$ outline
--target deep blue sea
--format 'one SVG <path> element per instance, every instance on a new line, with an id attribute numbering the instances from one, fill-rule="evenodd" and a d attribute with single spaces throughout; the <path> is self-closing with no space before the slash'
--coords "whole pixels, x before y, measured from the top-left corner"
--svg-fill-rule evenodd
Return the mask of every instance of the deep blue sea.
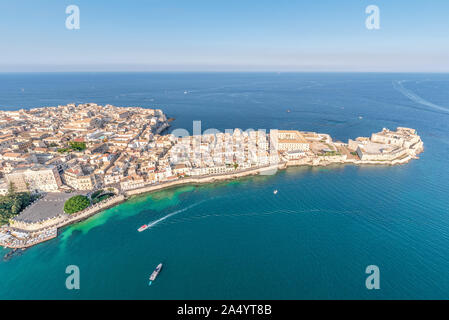
<path id="1" fill-rule="evenodd" d="M 402 166 L 335 166 L 324 168 L 292 168 L 272 176 L 261 176 L 202 186 L 190 186 L 139 196 L 83 222 L 63 229 L 58 238 L 32 248 L 6 262 L 0 261 L 0 299 L 348 299 L 448 299 L 449 293 L 449 74 L 283 73 L 62 73 L 0 74 L 0 109 L 6 110 L 84 102 L 122 106 L 159 107 L 175 120 L 171 127 L 192 130 L 192 120 L 202 120 L 202 129 L 297 129 L 329 133 L 338 141 L 367 135 L 386 127 L 408 126 L 417 129 L 425 144 L 425 150 L 419 159 Z M 380 270 L 380 290 L 366 290 L 365 267 L 376 264 Z M 77 265 L 81 271 L 80 290 L 66 290 L 67 265 Z M 164 269 L 150 288 L 147 284 L 148 276 L 159 262 L 164 262 Z M 136 230 L 140 225 L 167 217 L 142 234 Z"/>

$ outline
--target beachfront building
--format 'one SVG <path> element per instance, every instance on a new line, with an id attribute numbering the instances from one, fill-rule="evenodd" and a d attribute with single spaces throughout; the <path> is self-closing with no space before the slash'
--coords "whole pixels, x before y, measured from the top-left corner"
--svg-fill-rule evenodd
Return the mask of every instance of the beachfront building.
<path id="1" fill-rule="evenodd" d="M 189 175 L 190 173 L 190 166 L 189 168 L 186 164 L 180 163 L 181 164 L 176 164 L 173 169 L 173 173 L 177 175 Z"/>
<path id="2" fill-rule="evenodd" d="M 92 174 L 85 174 L 80 166 L 68 169 L 64 172 L 63 177 L 65 184 L 77 190 L 92 190 L 95 188 L 96 182 L 95 176 Z"/>
<path id="3" fill-rule="evenodd" d="M 402 127 L 398 127 L 396 131 L 391 131 L 385 128 L 381 132 L 377 133 L 373 133 L 371 137 L 371 141 L 376 143 L 392 145 L 396 146 L 401 147 L 409 148 L 420 141 L 420 137 L 417 134 L 415 129 L 406 128 Z"/>
<path id="4" fill-rule="evenodd" d="M 270 131 L 270 142 L 274 149 L 281 152 L 284 151 L 293 151 L 297 150 L 302 151 L 308 151 L 310 148 L 310 144 L 299 131 L 295 130 L 280 130 L 274 129 Z"/>
<path id="5" fill-rule="evenodd" d="M 135 175 L 131 175 L 123 178 L 122 179 L 120 183 L 120 186 L 122 190 L 129 190 L 139 188 L 144 186 L 145 185 L 145 181 L 141 176 Z"/>
<path id="6" fill-rule="evenodd" d="M 408 156 L 415 156 L 418 151 L 424 147 L 420 138 L 416 133 L 416 130 L 402 127 L 398 127 L 396 131 L 391 131 L 384 128 L 381 132 L 372 134 L 370 138 L 364 137 L 360 137 L 355 140 L 349 140 L 348 146 L 350 150 L 354 150 L 362 161 L 391 161 L 391 160 L 404 158 Z"/>
<path id="7" fill-rule="evenodd" d="M 388 161 L 396 159 L 407 156 L 409 154 L 405 148 L 380 144 L 369 141 L 359 145 L 356 151 L 359 157 L 363 161 Z"/>
<path id="8" fill-rule="evenodd" d="M 292 151 L 288 151 L 285 153 L 285 157 L 289 160 L 296 160 L 302 158 L 306 156 L 306 153 L 304 151 L 296 150 L 290 150 Z"/>

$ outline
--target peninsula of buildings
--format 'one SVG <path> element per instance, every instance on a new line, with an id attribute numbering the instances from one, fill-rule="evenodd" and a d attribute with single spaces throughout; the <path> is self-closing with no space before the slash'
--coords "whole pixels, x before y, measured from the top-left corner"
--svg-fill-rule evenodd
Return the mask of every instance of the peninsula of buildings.
<path id="1" fill-rule="evenodd" d="M 339 163 L 392 165 L 405 163 L 414 158 L 423 150 L 423 143 L 414 129 L 399 127 L 395 132 L 385 129 L 366 138 L 362 137 L 345 143 L 335 141 L 327 134 L 292 130 L 246 131 L 235 129 L 230 132 L 179 137 L 164 132 L 169 126 L 166 115 L 159 109 L 90 104 L 74 104 L 15 111 L 0 111 L 0 196 L 6 197 L 11 192 L 32 194 L 36 200 L 0 227 L 0 245 L 12 248 L 25 248 L 55 237 L 59 228 L 84 219 L 96 213 L 123 201 L 128 197 L 137 194 L 188 183 L 198 184 L 263 173 L 300 165 L 319 166 Z M 64 202 L 75 195 L 86 195 L 92 204 L 78 212 L 68 214 L 64 210 Z M 96 197 L 103 193 L 109 197 Z"/>

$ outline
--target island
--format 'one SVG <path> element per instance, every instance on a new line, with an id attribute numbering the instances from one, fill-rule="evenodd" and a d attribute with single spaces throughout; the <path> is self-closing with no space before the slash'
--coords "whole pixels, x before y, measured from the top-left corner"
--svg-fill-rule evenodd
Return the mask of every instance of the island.
<path id="1" fill-rule="evenodd" d="M 162 110 L 137 107 L 120 107 L 87 103 L 0 112 L 0 246 L 17 249 L 26 248 L 56 237 L 60 228 L 85 219 L 118 204 L 135 195 L 187 184 L 202 184 L 260 174 L 273 174 L 290 166 L 325 166 L 333 164 L 374 165 L 400 165 L 417 158 L 425 146 L 415 129 L 399 127 L 394 131 L 385 128 L 369 137 L 361 137 L 346 142 L 334 141 L 329 134 L 294 130 L 248 130 L 234 129 L 223 132 L 207 130 L 203 133 L 191 135 L 177 134 L 177 130 L 167 133 L 172 118 L 168 118 Z"/>

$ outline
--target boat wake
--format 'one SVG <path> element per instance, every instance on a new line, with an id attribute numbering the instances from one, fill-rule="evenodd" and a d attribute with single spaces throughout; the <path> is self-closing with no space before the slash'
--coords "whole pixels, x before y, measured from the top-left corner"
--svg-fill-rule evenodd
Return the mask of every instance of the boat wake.
<path id="1" fill-rule="evenodd" d="M 394 81 L 393 84 L 394 89 L 401 93 L 406 97 L 415 102 L 422 105 L 430 107 L 437 110 L 443 111 L 447 113 L 449 113 L 449 109 L 435 104 L 424 99 L 413 92 L 405 88 L 402 83 L 406 80 L 403 80 L 399 81 Z"/>
<path id="2" fill-rule="evenodd" d="M 275 215 L 289 215 L 312 214 L 346 214 L 344 215 L 352 214 L 359 214 L 362 212 L 359 210 L 335 210 L 312 208 L 313 209 L 300 210 L 296 210 L 284 209 L 262 212 L 251 212 L 241 213 L 237 212 L 231 213 L 212 213 L 200 215 L 188 216 L 182 218 L 178 218 L 172 221 L 166 224 L 175 224 L 192 222 L 194 221 L 212 218 L 231 218 L 254 217 L 259 217 Z"/>
<path id="3" fill-rule="evenodd" d="M 161 222 L 175 215 L 186 211 L 194 207 L 195 207 L 204 202 L 205 201 L 201 201 L 197 203 L 196 203 L 179 210 L 173 212 L 162 217 L 147 224 L 145 229 L 147 229 L 151 228 Z"/>

